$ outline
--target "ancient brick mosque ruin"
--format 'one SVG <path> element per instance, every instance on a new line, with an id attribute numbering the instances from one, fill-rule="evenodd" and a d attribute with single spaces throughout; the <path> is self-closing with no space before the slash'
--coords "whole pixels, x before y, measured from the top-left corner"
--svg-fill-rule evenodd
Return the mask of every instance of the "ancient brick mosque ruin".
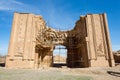
<path id="1" fill-rule="evenodd" d="M 72 30 L 64 31 L 59 31 L 51 28 L 47 26 L 42 16 L 26 13 L 14 13 L 14 15 L 12 27 L 11 36 L 9 45 L 8 54 L 6 58 L 6 67 L 11 68 L 30 68 L 34 69 L 45 67 L 52 67 L 53 65 L 53 51 L 56 45 L 62 45 L 66 47 L 67 51 L 67 60 L 66 58 L 67 67 L 74 68 L 78 67 L 76 68 L 95 67 L 106 67 L 113 66 L 115 65 L 111 47 L 109 31 L 108 30 L 108 25 L 106 15 L 105 13 L 101 14 L 87 14 L 86 16 L 82 16 L 79 18 L 81 19 L 76 22 L 74 27 Z"/>

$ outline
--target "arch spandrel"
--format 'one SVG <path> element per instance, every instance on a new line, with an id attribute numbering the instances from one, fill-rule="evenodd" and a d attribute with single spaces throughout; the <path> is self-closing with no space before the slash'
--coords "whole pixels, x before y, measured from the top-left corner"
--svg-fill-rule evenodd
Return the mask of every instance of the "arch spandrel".
<path id="1" fill-rule="evenodd" d="M 66 42 L 67 44 L 68 32 L 66 31 L 61 31 L 55 30 L 51 28 L 47 28 L 49 27 L 45 28 L 41 31 L 42 30 L 39 31 L 37 36 L 36 37 L 36 38 L 38 42 L 38 44 L 50 46 L 53 45 L 54 46 L 55 45 L 59 45 L 59 44 L 67 46 L 65 45 L 67 45 Z"/>

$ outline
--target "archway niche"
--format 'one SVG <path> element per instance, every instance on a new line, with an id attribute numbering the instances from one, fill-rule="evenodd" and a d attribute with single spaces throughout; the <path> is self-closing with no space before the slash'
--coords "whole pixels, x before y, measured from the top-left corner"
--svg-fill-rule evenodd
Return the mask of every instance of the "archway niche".
<path id="1" fill-rule="evenodd" d="M 67 55 L 67 50 L 65 46 L 61 45 L 56 45 L 53 51 L 53 67 L 58 67 L 67 66 L 67 61 L 66 63 Z"/>

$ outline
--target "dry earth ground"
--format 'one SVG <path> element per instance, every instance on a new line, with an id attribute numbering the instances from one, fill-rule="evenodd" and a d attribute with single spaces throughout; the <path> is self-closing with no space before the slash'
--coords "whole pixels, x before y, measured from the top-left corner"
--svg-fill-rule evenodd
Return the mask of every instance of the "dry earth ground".
<path id="1" fill-rule="evenodd" d="M 120 65 L 118 65 L 118 66 L 110 68 L 105 67 L 103 68 L 99 67 L 85 68 L 73 68 L 75 69 L 67 68 L 52 68 L 36 69 L 7 69 L 4 67 L 0 67 L 0 80 L 120 80 Z"/>
<path id="2" fill-rule="evenodd" d="M 120 80 L 120 64 L 116 65 L 118 66 L 112 67 L 99 67 L 83 68 L 67 68 L 64 66 L 61 67 L 63 68 L 52 68 L 36 69 L 8 69 L 4 67 L 2 66 L 4 66 L 5 58 L 3 59 L 2 57 L 0 60 L 1 60 L 0 63 L 0 80 Z"/>

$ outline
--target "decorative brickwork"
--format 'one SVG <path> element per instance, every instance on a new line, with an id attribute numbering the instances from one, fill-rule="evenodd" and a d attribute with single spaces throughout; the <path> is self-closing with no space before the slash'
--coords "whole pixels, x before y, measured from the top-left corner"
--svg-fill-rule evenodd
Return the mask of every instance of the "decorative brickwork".
<path id="1" fill-rule="evenodd" d="M 48 67 L 52 67 L 53 65 L 53 51 L 55 47 L 55 45 L 64 45 L 67 49 L 67 66 L 70 67 L 74 68 L 77 67 L 92 67 L 109 66 L 113 66 L 115 65 L 111 48 L 110 39 L 109 34 L 107 21 L 106 14 L 88 14 L 85 16 L 80 17 L 80 20 L 77 21 L 74 28 L 72 30 L 66 31 L 58 31 L 47 26 L 43 18 L 40 16 L 32 14 L 24 13 L 14 13 L 14 15 L 12 27 L 10 42 L 9 46 L 8 53 L 6 60 L 6 67 L 11 68 L 35 68 Z"/>

